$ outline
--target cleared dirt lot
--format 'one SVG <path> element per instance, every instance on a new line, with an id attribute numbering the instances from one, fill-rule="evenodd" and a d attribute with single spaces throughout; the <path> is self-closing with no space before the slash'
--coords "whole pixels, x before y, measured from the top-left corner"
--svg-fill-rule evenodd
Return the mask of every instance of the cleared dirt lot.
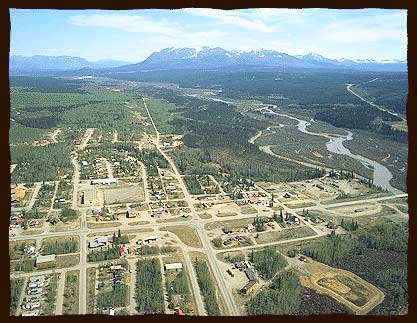
<path id="1" fill-rule="evenodd" d="M 347 306 L 355 313 L 361 315 L 366 314 L 383 301 L 384 297 L 384 293 L 374 286 L 351 272 L 345 270 L 337 269 L 309 259 L 307 263 L 303 263 L 303 269 L 311 275 L 305 275 L 300 277 L 300 281 L 303 286 L 328 295 Z"/>
<path id="2" fill-rule="evenodd" d="M 327 208 L 327 210 L 339 213 L 339 214 L 343 214 L 346 216 L 356 217 L 359 216 L 370 215 L 375 214 L 381 211 L 381 205 L 377 203 L 360 203 L 362 204 L 357 204 L 349 206 L 335 207 L 331 207 Z"/>

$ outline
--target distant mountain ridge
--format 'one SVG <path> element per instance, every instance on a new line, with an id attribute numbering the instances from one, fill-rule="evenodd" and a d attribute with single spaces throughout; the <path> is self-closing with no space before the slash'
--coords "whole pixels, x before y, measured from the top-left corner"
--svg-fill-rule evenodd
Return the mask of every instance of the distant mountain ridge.
<path id="1" fill-rule="evenodd" d="M 289 67 L 312 68 L 324 68 L 337 69 L 344 68 L 364 70 L 368 70 L 407 71 L 407 62 L 398 60 L 390 61 L 362 60 L 338 59 L 330 59 L 318 54 L 311 53 L 304 55 L 293 56 L 286 53 L 272 50 L 242 51 L 229 51 L 219 47 L 214 48 L 204 47 L 200 50 L 192 48 L 167 48 L 153 53 L 141 63 L 133 64 L 117 68 L 118 71 L 137 71 L 179 69 L 202 69 L 228 67 L 240 65 L 242 66 Z"/>
<path id="2" fill-rule="evenodd" d="M 100 60 L 93 62 L 87 60 L 83 58 L 71 56 L 50 56 L 42 55 L 28 56 L 12 55 L 10 58 L 10 63 L 9 68 L 11 72 L 47 71 L 52 70 L 58 71 L 63 70 L 75 70 L 85 68 L 111 68 L 129 64 L 129 62 L 109 59 Z"/>
<path id="3" fill-rule="evenodd" d="M 230 68 L 238 66 L 267 67 L 323 68 L 330 69 L 350 69 L 366 71 L 407 71 L 407 62 L 399 60 L 385 60 L 379 61 L 371 59 L 330 59 L 318 54 L 313 53 L 293 56 L 286 53 L 272 50 L 240 51 L 234 50 L 230 51 L 219 47 L 212 48 L 204 47 L 199 50 L 192 48 L 166 48 L 152 54 L 142 62 L 133 64 L 120 61 L 106 60 L 91 62 L 79 57 L 65 56 L 34 56 L 30 57 L 16 56 L 10 56 L 10 72 L 39 71 L 55 70 L 60 71 L 65 71 L 87 69 L 98 70 L 104 73 L 142 72 L 162 70 L 185 69 L 198 69 L 205 70 L 209 69 Z"/>

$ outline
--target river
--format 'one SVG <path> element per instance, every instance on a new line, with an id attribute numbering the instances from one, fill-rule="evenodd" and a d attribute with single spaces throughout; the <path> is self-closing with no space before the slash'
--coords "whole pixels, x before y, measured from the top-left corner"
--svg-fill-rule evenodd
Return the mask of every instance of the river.
<path id="1" fill-rule="evenodd" d="M 360 155 L 353 154 L 349 149 L 345 147 L 343 143 L 353 139 L 353 133 L 346 130 L 346 135 L 342 135 L 323 133 L 317 133 L 307 130 L 307 127 L 312 124 L 307 121 L 285 114 L 273 111 L 269 108 L 262 108 L 266 113 L 280 116 L 292 119 L 298 121 L 297 127 L 300 132 L 311 135 L 324 137 L 330 140 L 325 144 L 328 151 L 336 154 L 345 155 L 361 162 L 364 166 L 373 170 L 373 178 L 374 184 L 395 194 L 399 194 L 404 193 L 393 186 L 389 183 L 393 176 L 388 168 L 377 162 Z M 257 139 L 262 134 L 257 133 Z"/>
<path id="2" fill-rule="evenodd" d="M 357 160 L 366 167 L 373 170 L 373 182 L 374 184 L 395 194 L 402 194 L 402 191 L 392 186 L 390 182 L 393 176 L 388 168 L 377 162 L 360 155 L 353 154 L 349 149 L 345 147 L 343 143 L 353 139 L 353 133 L 347 130 L 345 135 L 312 132 L 306 129 L 311 124 L 309 121 L 303 120 L 287 114 L 275 112 L 268 107 L 263 106 L 259 111 L 264 111 L 267 113 L 292 119 L 298 122 L 297 127 L 300 132 L 311 135 L 324 137 L 329 140 L 326 144 L 327 150 L 332 153 L 347 156 Z M 228 104 L 233 104 L 233 102 L 207 96 L 191 95 L 187 95 L 207 99 Z M 249 139 L 250 143 L 254 144 L 256 139 L 257 139 L 263 134 L 261 129 L 256 135 Z M 272 155 L 277 156 L 277 155 L 273 153 L 269 146 L 264 146 L 259 148 L 265 152 Z M 315 165 L 303 162 L 299 163 L 307 166 L 318 167 Z M 274 109 L 278 106 L 272 105 L 268 105 Z M 272 127 L 269 127 L 265 130 L 268 130 Z M 281 155 L 277 157 L 283 158 Z"/>

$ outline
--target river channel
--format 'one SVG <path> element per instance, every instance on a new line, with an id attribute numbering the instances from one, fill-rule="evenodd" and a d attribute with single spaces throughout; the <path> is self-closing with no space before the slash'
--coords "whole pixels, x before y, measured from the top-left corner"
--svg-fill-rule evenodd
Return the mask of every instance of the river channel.
<path id="1" fill-rule="evenodd" d="M 366 167 L 373 170 L 373 184 L 391 192 L 394 194 L 402 194 L 402 191 L 392 186 L 390 182 L 393 176 L 389 169 L 376 161 L 369 159 L 361 155 L 353 154 L 349 149 L 345 147 L 343 143 L 353 139 L 353 133 L 345 129 L 346 135 L 323 133 L 318 133 L 307 130 L 307 127 L 312 124 L 308 121 L 304 120 L 282 113 L 275 112 L 268 107 L 263 106 L 259 111 L 269 114 L 280 116 L 292 119 L 298 122 L 297 127 L 299 131 L 309 135 L 325 137 L 329 140 L 326 144 L 327 150 L 332 153 L 347 156 L 357 160 Z M 228 104 L 233 104 L 233 102 L 207 96 L 203 97 L 207 99 Z M 270 146 L 264 146 L 259 149 L 269 154 L 283 158 L 275 154 L 270 148 Z M 254 144 L 256 139 L 262 135 L 262 130 L 253 137 L 249 139 L 250 143 Z M 302 164 L 313 167 L 317 167 L 317 165 L 309 164 L 310 163 L 300 162 Z M 188 95 L 190 96 L 199 97 L 199 95 Z M 269 106 L 273 108 L 277 107 L 273 105 Z M 269 126 L 266 130 L 270 130 Z"/>

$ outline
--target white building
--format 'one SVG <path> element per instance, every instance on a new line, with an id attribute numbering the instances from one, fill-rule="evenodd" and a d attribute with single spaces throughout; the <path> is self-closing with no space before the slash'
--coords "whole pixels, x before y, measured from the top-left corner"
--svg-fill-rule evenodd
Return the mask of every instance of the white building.
<path id="1" fill-rule="evenodd" d="M 52 255 L 47 255 L 43 256 L 41 255 L 37 256 L 36 261 L 36 265 L 38 265 L 48 263 L 54 262 L 56 257 L 55 254 L 50 254 Z"/>
<path id="2" fill-rule="evenodd" d="M 164 267 L 165 270 L 175 270 L 182 269 L 182 263 L 171 263 L 169 264 L 165 264 Z"/>
<path id="3" fill-rule="evenodd" d="M 97 179 L 91 180 L 91 185 L 106 185 L 117 184 L 118 180 L 115 178 L 107 178 L 103 179 Z"/>

